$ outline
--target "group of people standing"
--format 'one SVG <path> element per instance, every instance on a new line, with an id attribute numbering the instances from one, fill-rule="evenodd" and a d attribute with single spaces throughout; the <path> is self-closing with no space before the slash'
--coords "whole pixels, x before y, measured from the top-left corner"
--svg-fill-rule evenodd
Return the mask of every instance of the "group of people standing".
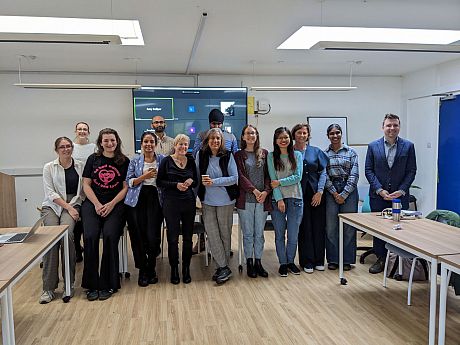
<path id="1" fill-rule="evenodd" d="M 59 158 L 44 166 L 45 199 L 42 210 L 46 225 L 67 224 L 72 245 L 70 249 L 71 294 L 74 293 L 75 267 L 81 242 L 73 230 L 81 218 L 84 241 L 84 263 L 82 287 L 87 289 L 87 300 L 106 300 L 121 287 L 118 272 L 118 241 L 127 220 L 135 265 L 139 270 L 138 285 L 142 287 L 159 282 L 155 267 L 160 248 L 162 222 L 166 221 L 171 284 L 191 283 L 192 238 L 198 195 L 202 205 L 202 218 L 215 264 L 215 272 L 212 278 L 218 284 L 224 284 L 233 275 L 229 266 L 234 206 L 240 218 L 248 276 L 252 278 L 269 276 L 262 264 L 265 222 L 270 212 L 275 232 L 275 243 L 279 264 L 279 275 L 285 277 L 290 273 L 299 276 L 301 269 L 308 273 L 325 270 L 325 252 L 329 270 L 338 268 L 338 213 L 358 212 L 358 156 L 353 149 L 342 143 L 342 128 L 334 123 L 326 129 L 330 144 L 325 150 L 309 145 L 311 129 L 307 123 L 296 124 L 293 128 L 279 127 L 274 132 L 272 153 L 260 147 L 259 132 L 255 126 L 247 125 L 242 129 L 239 151 L 235 135 L 221 131 L 225 116 L 216 108 L 209 113 L 210 130 L 198 133 L 192 156 L 189 152 L 190 138 L 182 133 L 171 139 L 165 134 L 166 122 L 162 116 L 152 118 L 153 132 L 147 131 L 141 135 L 141 153 L 130 160 L 122 152 L 120 138 L 115 130 L 107 128 L 100 131 L 95 145 L 88 142 L 89 126 L 83 122 L 77 123 L 75 142 L 66 137 L 56 139 L 54 148 Z M 390 172 L 388 180 L 379 173 L 372 175 L 374 160 L 370 155 L 375 148 L 370 145 L 366 162 L 366 175 L 371 185 L 371 207 L 378 207 L 372 201 L 379 197 L 386 202 L 393 197 L 404 196 L 416 173 L 404 179 L 404 184 L 400 184 L 391 173 L 392 165 L 400 164 L 399 148 L 407 144 L 416 158 L 411 143 L 392 135 L 387 141 L 386 121 L 400 120 L 396 115 L 384 120 L 384 150 Z M 39 303 L 47 303 L 54 299 L 58 283 L 59 249 L 61 242 L 44 259 L 43 292 Z M 356 257 L 356 230 L 346 227 L 344 233 L 344 270 L 351 269 Z M 181 275 L 179 268 L 179 238 L 182 234 Z M 99 242 L 102 235 L 103 256 L 99 262 Z M 300 268 L 294 263 L 298 248 Z"/>

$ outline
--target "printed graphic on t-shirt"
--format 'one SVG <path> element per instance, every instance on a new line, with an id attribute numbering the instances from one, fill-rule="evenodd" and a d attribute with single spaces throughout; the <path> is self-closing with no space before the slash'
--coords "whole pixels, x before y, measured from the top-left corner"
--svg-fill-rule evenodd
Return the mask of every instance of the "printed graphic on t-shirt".
<path id="1" fill-rule="evenodd" d="M 116 167 L 109 164 L 105 164 L 95 169 L 94 174 L 97 177 L 93 179 L 94 183 L 101 188 L 112 189 L 119 185 L 120 181 L 115 178 L 121 175 L 119 171 Z"/>

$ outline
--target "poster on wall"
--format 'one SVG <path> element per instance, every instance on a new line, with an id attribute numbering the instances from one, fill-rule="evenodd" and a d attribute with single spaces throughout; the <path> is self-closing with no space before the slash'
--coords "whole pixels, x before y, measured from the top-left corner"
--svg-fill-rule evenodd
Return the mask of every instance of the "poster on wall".
<path id="1" fill-rule="evenodd" d="M 342 129 L 342 143 L 348 145 L 347 126 L 347 117 L 323 117 L 307 116 L 307 123 L 309 123 L 311 127 L 310 140 L 310 145 L 318 147 L 323 150 L 324 150 L 329 146 L 330 142 L 327 136 L 327 128 L 332 124 L 338 124 Z"/>

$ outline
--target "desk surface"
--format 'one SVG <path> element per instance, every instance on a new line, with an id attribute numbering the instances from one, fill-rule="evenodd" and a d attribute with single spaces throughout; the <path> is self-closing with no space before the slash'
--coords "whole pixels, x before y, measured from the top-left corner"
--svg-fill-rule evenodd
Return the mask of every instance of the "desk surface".
<path id="1" fill-rule="evenodd" d="M 389 219 L 384 219 L 376 213 L 349 213 L 338 215 L 348 223 L 355 224 L 360 227 L 382 235 L 390 240 L 401 244 L 432 257 L 436 257 L 444 255 L 460 254 L 460 229 L 446 224 L 425 219 L 407 220 L 401 220 L 402 230 L 396 230 L 392 229 L 396 223 Z"/>
<path id="2" fill-rule="evenodd" d="M 50 244 L 57 240 L 66 230 L 68 226 L 66 225 L 61 225 L 59 226 L 47 226 L 39 228 L 35 234 L 22 243 L 10 244 L 6 244 L 0 248 L 0 285 L 3 283 L 8 284 L 18 276 L 35 260 L 48 248 Z M 28 231 L 29 228 L 0 228 L 0 233 L 19 232 Z"/>
<path id="3" fill-rule="evenodd" d="M 460 254 L 456 254 L 458 255 L 448 255 L 442 256 L 438 259 L 442 262 L 444 262 L 460 270 Z"/>

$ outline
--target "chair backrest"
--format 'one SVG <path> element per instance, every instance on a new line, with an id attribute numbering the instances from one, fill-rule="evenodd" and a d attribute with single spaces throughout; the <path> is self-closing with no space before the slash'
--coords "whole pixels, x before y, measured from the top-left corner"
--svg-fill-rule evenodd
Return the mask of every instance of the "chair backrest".
<path id="1" fill-rule="evenodd" d="M 368 194 L 366 194 L 366 195 L 363 202 L 362 207 L 362 213 L 367 213 L 371 212 L 370 203 L 370 198 Z"/>
<path id="2" fill-rule="evenodd" d="M 455 212 L 447 210 L 434 210 L 427 215 L 426 218 L 432 220 L 447 224 L 452 226 L 459 227 L 460 227 L 460 216 Z"/>

